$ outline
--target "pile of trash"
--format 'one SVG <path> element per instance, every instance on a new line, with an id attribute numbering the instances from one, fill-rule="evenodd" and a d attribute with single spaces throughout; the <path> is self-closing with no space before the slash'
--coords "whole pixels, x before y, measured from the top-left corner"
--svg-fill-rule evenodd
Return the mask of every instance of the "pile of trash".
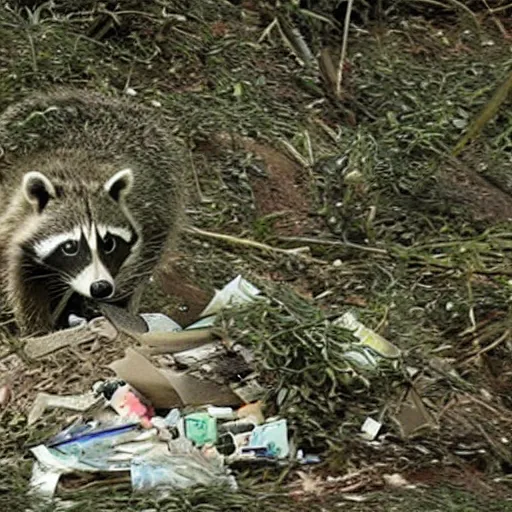
<path id="1" fill-rule="evenodd" d="M 86 394 L 62 396 L 39 392 L 28 417 L 28 424 L 32 425 L 42 417 L 47 409 L 61 408 L 80 413 L 79 417 L 58 434 L 30 449 L 35 459 L 31 483 L 32 492 L 49 497 L 55 495 L 60 476 L 70 474 L 97 474 L 106 479 L 128 474 L 134 491 L 143 491 L 163 487 L 182 488 L 197 485 L 226 485 L 233 489 L 238 487 L 231 468 L 247 464 L 308 464 L 320 462 L 318 454 L 306 454 L 290 440 L 288 419 L 277 416 L 264 418 L 264 405 L 267 389 L 259 382 L 252 349 L 228 339 L 226 332 L 215 327 L 218 314 L 232 306 L 267 300 L 255 286 L 239 276 L 215 294 L 196 322 L 184 329 L 170 318 L 159 313 L 134 316 L 110 306 L 104 308 L 105 316 L 88 322 L 82 319 L 70 319 L 75 326 L 48 336 L 26 340 L 25 352 L 33 358 L 40 358 L 63 347 L 90 340 L 111 340 L 122 333 L 137 341 L 138 347 L 128 346 L 123 358 L 112 361 L 109 366 L 116 376 L 96 382 Z M 337 319 L 333 324 L 350 332 L 356 341 L 345 353 L 346 360 L 357 366 L 375 367 L 383 357 L 398 364 L 400 350 L 362 324 L 349 312 Z M 369 439 L 375 439 L 381 424 L 368 417 L 360 430 Z"/>
<path id="2" fill-rule="evenodd" d="M 99 382 L 91 394 L 89 408 L 96 408 L 93 418 L 87 421 L 80 419 L 49 440 L 31 449 L 35 459 L 31 484 L 33 491 L 46 496 L 53 496 L 61 475 L 72 473 L 106 473 L 116 477 L 119 473 L 129 474 L 134 491 L 146 491 L 161 486 L 181 488 L 197 485 L 226 485 L 233 489 L 237 488 L 236 481 L 225 465 L 240 460 L 268 459 L 277 461 L 289 455 L 286 420 L 277 419 L 264 421 L 259 403 L 249 404 L 238 409 L 211 406 L 187 412 L 174 408 L 164 417 L 156 414 L 153 406 L 133 388 L 123 381 Z"/>
<path id="3" fill-rule="evenodd" d="M 141 349 L 127 348 L 124 358 L 111 362 L 117 378 L 96 382 L 91 391 L 82 395 L 62 396 L 39 393 L 28 417 L 28 424 L 32 425 L 50 408 L 62 408 L 81 412 L 80 418 L 55 436 L 30 449 L 35 458 L 31 483 L 33 492 L 47 496 L 54 496 L 60 476 L 68 473 L 130 474 L 133 490 L 143 491 L 164 485 L 181 488 L 196 485 L 224 484 L 236 489 L 236 482 L 226 466 L 237 462 L 264 460 L 277 462 L 290 456 L 286 419 L 263 417 L 261 399 L 265 390 L 250 376 L 252 355 L 241 347 L 239 361 L 229 360 L 239 384 L 230 386 L 193 375 L 193 367 L 199 365 L 202 374 L 221 373 L 217 359 L 227 350 L 212 328 L 216 313 L 221 307 L 254 299 L 260 292 L 239 276 L 216 294 L 203 312 L 199 321 L 185 329 L 163 314 L 143 314 L 129 326 L 118 310 L 109 310 L 110 321 L 103 317 L 87 322 L 71 318 L 74 327 L 48 336 L 26 340 L 25 352 L 36 359 L 74 343 L 90 341 L 91 335 L 103 340 L 113 339 L 119 330 L 135 335 L 142 345 Z M 155 367 L 148 357 L 160 354 L 172 355 L 175 363 L 189 370 L 184 372 Z"/>

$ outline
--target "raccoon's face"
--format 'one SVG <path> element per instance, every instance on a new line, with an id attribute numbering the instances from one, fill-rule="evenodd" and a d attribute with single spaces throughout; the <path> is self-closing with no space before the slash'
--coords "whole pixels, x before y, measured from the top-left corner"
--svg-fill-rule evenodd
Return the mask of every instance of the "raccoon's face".
<path id="1" fill-rule="evenodd" d="M 133 173 L 129 168 L 116 173 L 105 183 L 83 183 L 65 178 L 50 180 L 45 174 L 35 171 L 29 172 L 24 176 L 23 189 L 25 197 L 32 205 L 39 220 L 38 229 L 22 246 L 25 257 L 35 264 L 33 272 L 48 276 L 48 282 L 57 280 L 82 296 L 98 300 L 109 300 L 116 294 L 116 276 L 123 265 L 138 251 L 140 239 L 124 201 L 133 186 Z"/>

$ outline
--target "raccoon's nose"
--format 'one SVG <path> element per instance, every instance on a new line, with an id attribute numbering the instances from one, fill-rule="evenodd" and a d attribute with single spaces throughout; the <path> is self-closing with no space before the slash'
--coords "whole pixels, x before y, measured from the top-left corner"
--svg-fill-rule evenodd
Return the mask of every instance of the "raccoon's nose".
<path id="1" fill-rule="evenodd" d="M 102 299 L 107 298 L 112 295 L 114 290 L 113 285 L 108 281 L 104 280 L 100 280 L 92 283 L 90 287 L 90 293 L 93 298 L 98 299 Z"/>

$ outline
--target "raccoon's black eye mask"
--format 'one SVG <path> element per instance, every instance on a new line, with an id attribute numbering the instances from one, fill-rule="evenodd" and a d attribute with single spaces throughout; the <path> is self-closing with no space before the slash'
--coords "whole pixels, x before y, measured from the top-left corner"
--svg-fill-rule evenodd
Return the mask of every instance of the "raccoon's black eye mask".
<path id="1" fill-rule="evenodd" d="M 92 254 L 89 246 L 83 234 L 78 240 L 74 239 L 69 239 L 63 242 L 45 257 L 41 260 L 44 264 L 52 268 L 61 270 L 64 276 L 72 276 L 77 275 L 85 268 L 92 263 Z"/>
<path id="2" fill-rule="evenodd" d="M 77 275 L 85 268 L 93 262 L 93 256 L 92 251 L 86 237 L 83 235 L 78 239 L 71 238 L 63 241 L 45 254 L 38 253 L 38 247 L 44 248 L 45 241 L 40 242 L 35 248 L 35 255 L 39 257 L 40 262 L 49 267 L 61 270 L 64 275 L 70 276 Z M 132 237 L 128 243 L 124 238 L 107 231 L 103 238 L 98 234 L 96 235 L 97 253 L 101 261 L 114 277 L 126 259 L 129 255 L 138 238 L 134 232 Z"/>
<path id="3" fill-rule="evenodd" d="M 98 239 L 98 249 L 100 257 L 107 268 L 113 275 L 116 275 L 124 262 L 131 253 L 133 247 L 136 243 L 138 238 L 135 233 L 132 234 L 132 238 L 128 241 L 121 237 L 107 232 L 106 237 Z"/>

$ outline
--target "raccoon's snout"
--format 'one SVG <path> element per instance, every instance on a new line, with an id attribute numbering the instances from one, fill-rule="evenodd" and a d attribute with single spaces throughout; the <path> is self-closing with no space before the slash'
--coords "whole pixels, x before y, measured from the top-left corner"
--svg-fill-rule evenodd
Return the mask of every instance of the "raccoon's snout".
<path id="1" fill-rule="evenodd" d="M 113 295 L 114 289 L 113 285 L 109 281 L 105 280 L 99 280 L 92 283 L 90 287 L 90 293 L 92 298 L 97 299 L 103 299 L 111 297 Z"/>

